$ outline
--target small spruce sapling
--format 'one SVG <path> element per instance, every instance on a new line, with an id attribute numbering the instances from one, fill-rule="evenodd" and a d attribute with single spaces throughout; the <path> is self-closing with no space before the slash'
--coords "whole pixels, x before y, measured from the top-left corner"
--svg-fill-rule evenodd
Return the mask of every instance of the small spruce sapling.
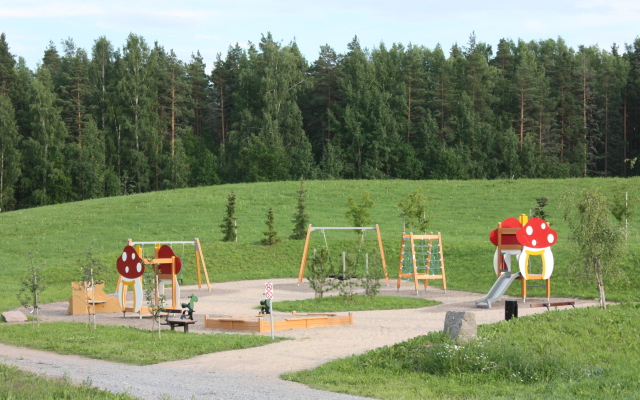
<path id="1" fill-rule="evenodd" d="M 33 253 L 29 252 L 29 257 L 31 264 L 26 275 L 21 282 L 22 286 L 16 296 L 24 308 L 30 309 L 33 314 L 32 322 L 39 324 L 40 295 L 47 287 L 44 275 L 39 267 L 36 267 L 33 258 Z"/>
<path id="2" fill-rule="evenodd" d="M 304 182 L 302 179 L 300 182 L 300 190 L 297 191 L 298 195 L 296 210 L 297 210 L 293 217 L 292 221 L 294 224 L 293 234 L 288 238 L 296 240 L 301 240 L 306 238 L 306 234 L 309 223 L 309 216 L 306 212 L 306 194 L 307 190 L 304 187 Z"/>
<path id="3" fill-rule="evenodd" d="M 262 231 L 265 236 L 261 241 L 263 245 L 274 245 L 280 242 L 282 240 L 278 237 L 278 233 L 274 226 L 275 217 L 274 216 L 273 209 L 269 207 L 269 209 L 265 223 L 267 226 L 267 231 Z"/>
<path id="4" fill-rule="evenodd" d="M 222 241 L 227 242 L 232 242 L 237 241 L 237 221 L 235 217 L 235 212 L 236 196 L 233 190 L 228 197 L 228 202 L 227 202 L 225 215 L 223 218 L 223 223 L 220 225 L 221 231 L 224 235 Z"/>
<path id="5" fill-rule="evenodd" d="M 545 197 L 540 197 L 542 198 L 536 198 L 537 206 L 534 210 L 533 217 L 539 218 L 547 222 L 550 222 L 550 216 L 546 210 L 545 209 L 549 202 L 549 199 Z"/>

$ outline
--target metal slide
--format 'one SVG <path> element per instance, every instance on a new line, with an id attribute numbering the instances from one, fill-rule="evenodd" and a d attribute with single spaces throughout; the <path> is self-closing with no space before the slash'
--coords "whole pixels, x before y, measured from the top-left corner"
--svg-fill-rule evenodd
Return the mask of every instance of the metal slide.
<path id="1" fill-rule="evenodd" d="M 501 297 L 511 284 L 513 280 L 521 276 L 520 272 L 513 273 L 506 271 L 508 272 L 503 272 L 494 284 L 486 296 L 480 299 L 476 300 L 476 307 L 491 308 L 491 303 L 499 301 Z"/>

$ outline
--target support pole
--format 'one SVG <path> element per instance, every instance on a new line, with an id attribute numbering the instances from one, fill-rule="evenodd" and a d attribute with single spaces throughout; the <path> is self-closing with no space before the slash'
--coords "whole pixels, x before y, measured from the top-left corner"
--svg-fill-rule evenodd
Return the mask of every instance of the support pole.
<path id="1" fill-rule="evenodd" d="M 389 283 L 389 278 L 388 274 L 386 261 L 381 235 L 380 229 L 378 224 L 376 224 L 375 227 L 377 234 L 379 246 L 381 258 L 382 263 L 385 275 L 385 279 L 387 286 Z"/>
<path id="2" fill-rule="evenodd" d="M 208 275 L 208 273 L 202 250 L 202 247 L 199 238 L 195 238 L 195 242 L 199 253 L 203 269 L 204 272 L 208 290 L 211 291 L 211 287 Z M 200 281 L 199 283 L 199 289 L 200 287 Z"/>
<path id="3" fill-rule="evenodd" d="M 305 241 L 303 253 L 298 279 L 298 285 L 301 283 L 304 277 L 304 273 L 305 269 L 309 246 L 311 233 L 312 231 L 312 226 L 313 225 L 309 224 Z"/>

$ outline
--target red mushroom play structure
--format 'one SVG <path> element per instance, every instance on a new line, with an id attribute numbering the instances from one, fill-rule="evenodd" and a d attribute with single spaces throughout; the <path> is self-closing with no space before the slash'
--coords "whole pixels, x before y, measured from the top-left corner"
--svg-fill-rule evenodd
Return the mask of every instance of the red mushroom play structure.
<path id="1" fill-rule="evenodd" d="M 183 266 L 182 259 L 175 254 L 171 246 L 183 244 L 183 256 L 185 245 L 193 245 L 195 249 L 195 259 L 198 287 L 202 289 L 201 268 L 203 269 L 208 290 L 212 291 L 199 238 L 190 241 L 169 241 L 135 242 L 131 239 L 127 239 L 127 244 L 117 261 L 117 268 L 120 275 L 117 284 L 117 291 L 121 309 L 126 316 L 126 312 L 144 313 L 148 311 L 142 307 L 142 300 L 144 296 L 142 278 L 146 266 L 151 265 L 155 270 L 157 279 L 156 296 L 158 302 L 158 295 L 164 295 L 165 286 L 169 286 L 171 290 L 171 299 L 165 308 L 179 311 L 180 287 L 178 275 Z M 126 307 L 127 290 L 129 286 L 133 286 L 133 307 Z M 154 258 L 145 258 L 143 245 L 154 245 Z"/>
<path id="2" fill-rule="evenodd" d="M 142 309 L 142 302 L 144 295 L 143 290 L 142 279 L 145 269 L 145 264 L 133 246 L 127 245 L 117 260 L 117 269 L 120 275 L 117 285 L 117 291 L 120 307 L 124 313 L 130 311 L 140 313 Z M 126 306 L 126 294 L 129 286 L 133 286 L 133 307 L 128 309 Z"/>
<path id="3" fill-rule="evenodd" d="M 518 218 L 509 218 L 498 224 L 498 228 L 490 232 L 490 241 L 497 247 L 494 256 L 494 270 L 499 277 L 487 295 L 475 302 L 478 307 L 491 307 L 491 303 L 498 301 L 514 280 L 521 280 L 522 295 L 523 301 L 526 301 L 526 281 L 531 280 L 546 280 L 546 296 L 550 298 L 550 279 L 554 266 L 554 260 L 551 248 L 557 241 L 557 234 L 544 220 L 534 217 L 529 220 L 526 215 L 522 215 Z M 530 270 L 530 256 L 541 255 L 542 263 L 542 271 L 538 274 L 532 274 Z M 515 256 L 518 262 L 518 272 L 512 272 L 511 261 L 511 256 Z"/>

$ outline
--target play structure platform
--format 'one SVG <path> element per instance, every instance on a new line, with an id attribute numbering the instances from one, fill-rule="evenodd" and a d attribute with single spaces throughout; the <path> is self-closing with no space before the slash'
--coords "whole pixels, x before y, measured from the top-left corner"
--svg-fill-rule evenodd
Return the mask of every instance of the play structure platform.
<path id="1" fill-rule="evenodd" d="M 259 314 L 261 315 L 234 316 L 226 318 L 211 318 L 205 316 L 204 327 L 211 329 L 218 329 L 252 331 L 261 333 L 266 332 L 271 332 L 269 314 Z M 304 316 L 301 318 L 289 318 L 282 320 L 274 321 L 274 330 L 279 330 L 318 327 L 340 325 L 353 325 L 353 314 L 350 313 L 346 316 L 339 316 L 336 314 L 296 314 L 294 311 L 293 316 Z M 257 318 L 250 320 L 247 318 Z"/>
<path id="2" fill-rule="evenodd" d="M 116 313 L 121 311 L 117 298 L 107 296 L 104 292 L 104 283 L 91 285 L 91 282 L 72 282 L 72 297 L 69 298 L 69 304 L 67 314 L 75 315 L 102 313 Z"/>

